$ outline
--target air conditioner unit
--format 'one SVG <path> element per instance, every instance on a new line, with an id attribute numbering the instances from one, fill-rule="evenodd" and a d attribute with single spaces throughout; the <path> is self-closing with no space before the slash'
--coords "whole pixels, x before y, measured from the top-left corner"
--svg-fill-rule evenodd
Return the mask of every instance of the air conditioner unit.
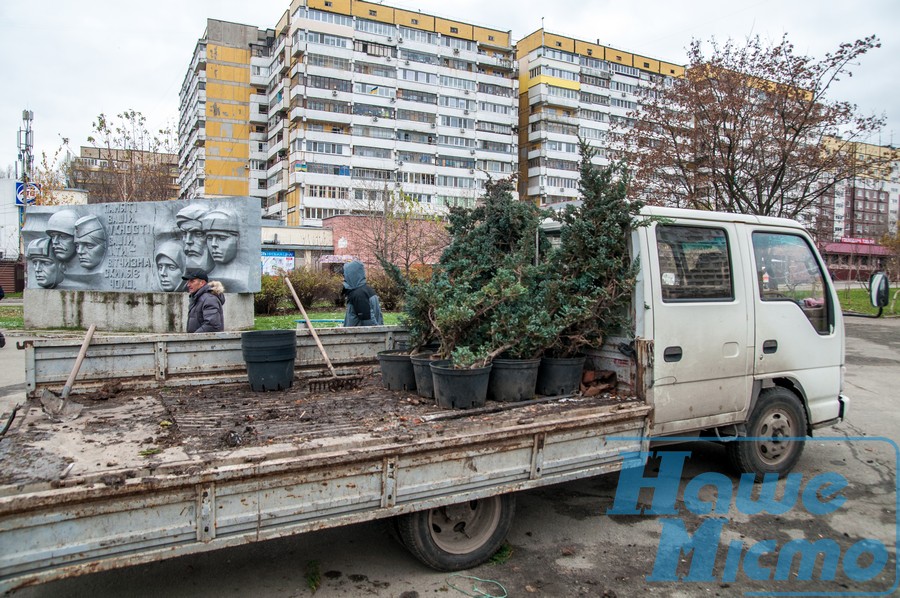
<path id="1" fill-rule="evenodd" d="M 461 134 L 463 134 L 467 131 L 465 129 L 461 128 L 460 131 Z"/>
<path id="2" fill-rule="evenodd" d="M 338 92 L 335 90 L 332 91 L 332 96 L 335 97 L 338 95 Z"/>
<path id="3" fill-rule="evenodd" d="M 626 98 L 627 96 L 627 95 L 624 91 L 621 95 L 622 98 Z"/>
<path id="4" fill-rule="evenodd" d="M 378 120 L 379 120 L 377 116 L 373 116 L 373 122 L 378 122 Z"/>
<path id="5" fill-rule="evenodd" d="M 435 123 L 431 123 L 431 128 L 434 128 L 432 129 L 436 128 L 436 124 Z"/>
<path id="6" fill-rule="evenodd" d="M 392 42 L 393 41 L 393 37 L 389 36 L 388 35 L 387 40 L 388 42 Z"/>
<path id="7" fill-rule="evenodd" d="M 402 37 L 398 37 L 398 43 L 403 43 L 403 37 L 401 36 Z"/>
<path id="8" fill-rule="evenodd" d="M 465 111 L 464 109 L 464 114 L 467 115 L 471 112 L 467 109 Z"/>
<path id="9" fill-rule="evenodd" d="M 396 98 L 392 97 L 391 99 L 390 97 L 390 101 L 391 103 L 395 103 L 396 102 Z"/>
<path id="10" fill-rule="evenodd" d="M 405 66 L 406 65 L 410 65 L 410 61 L 408 59 L 404 61 Z"/>
<path id="11" fill-rule="evenodd" d="M 467 89 L 468 90 L 464 90 L 464 94 L 467 95 L 471 94 L 469 93 L 471 92 Z"/>
<path id="12" fill-rule="evenodd" d="M 474 174 L 475 172 L 475 170 L 474 169 L 470 169 L 469 172 L 470 174 Z"/>
<path id="13" fill-rule="evenodd" d="M 454 48 L 453 50 L 453 54 L 456 55 L 457 55 L 461 52 L 460 51 L 458 48 Z"/>
<path id="14" fill-rule="evenodd" d="M 471 151 L 470 149 L 470 153 L 471 155 L 475 155 L 476 154 L 476 150 L 472 149 Z"/>
<path id="15" fill-rule="evenodd" d="M 391 61 L 391 57 L 389 56 L 387 56 L 386 59 L 386 61 L 390 62 Z"/>
<path id="16" fill-rule="evenodd" d="M 564 187 L 560 187 L 562 188 L 559 188 L 560 193 L 564 193 L 565 192 L 565 188 Z"/>

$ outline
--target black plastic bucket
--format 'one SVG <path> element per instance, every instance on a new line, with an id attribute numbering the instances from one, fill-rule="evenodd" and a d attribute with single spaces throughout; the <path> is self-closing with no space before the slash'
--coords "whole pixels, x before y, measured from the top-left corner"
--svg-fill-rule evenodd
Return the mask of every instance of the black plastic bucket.
<path id="1" fill-rule="evenodd" d="M 428 398 L 434 398 L 434 393 L 433 380 L 430 365 L 437 360 L 433 359 L 434 353 L 430 352 L 425 352 L 411 355 L 411 361 L 414 373 L 417 395 Z"/>
<path id="2" fill-rule="evenodd" d="M 390 390 L 403 390 L 412 391 L 416 390 L 416 380 L 410 356 L 405 350 L 380 351 L 377 355 L 381 369 L 382 381 L 384 387 Z"/>
<path id="3" fill-rule="evenodd" d="M 493 359 L 487 395 L 489 399 L 499 401 L 520 401 L 534 398 L 537 379 L 541 359 Z"/>
<path id="4" fill-rule="evenodd" d="M 257 392 L 282 390 L 292 387 L 294 375 L 294 365 L 296 357 L 296 332 L 292 330 L 264 330 L 244 332 L 241 336 L 241 345 L 243 357 L 247 366 L 248 378 L 252 390 Z"/>
<path id="5" fill-rule="evenodd" d="M 487 394 L 487 389 L 492 366 L 469 369 L 458 369 L 446 362 L 436 362 L 431 364 L 435 398 L 438 406 L 448 409 L 464 409 L 481 407 L 485 405 Z"/>
<path id="6" fill-rule="evenodd" d="M 568 395 L 573 394 L 579 390 L 585 361 L 585 356 L 570 358 L 555 358 L 545 357 L 541 359 L 536 388 L 536 392 L 541 395 L 549 396 Z"/>

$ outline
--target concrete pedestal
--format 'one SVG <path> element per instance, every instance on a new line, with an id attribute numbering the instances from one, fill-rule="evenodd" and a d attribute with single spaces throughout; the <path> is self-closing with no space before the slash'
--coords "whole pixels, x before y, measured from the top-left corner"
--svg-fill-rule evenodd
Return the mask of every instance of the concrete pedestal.
<path id="1" fill-rule="evenodd" d="M 88 328 L 93 322 L 99 331 L 170 333 L 185 332 L 189 302 L 188 293 L 143 293 L 25 289 L 23 297 L 24 311 L 24 324 L 26 329 L 55 328 Z M 225 329 L 231 331 L 252 329 L 254 324 L 253 293 L 227 294 L 224 306 Z"/>

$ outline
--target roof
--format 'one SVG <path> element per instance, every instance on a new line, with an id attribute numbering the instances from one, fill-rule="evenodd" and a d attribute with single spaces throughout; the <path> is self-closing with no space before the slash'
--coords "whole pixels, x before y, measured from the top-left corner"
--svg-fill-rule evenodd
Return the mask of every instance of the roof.
<path id="1" fill-rule="evenodd" d="M 837 242 L 824 245 L 823 253 L 834 254 L 857 255 L 889 256 L 893 254 L 890 249 L 884 246 L 868 244 L 846 243 Z"/>

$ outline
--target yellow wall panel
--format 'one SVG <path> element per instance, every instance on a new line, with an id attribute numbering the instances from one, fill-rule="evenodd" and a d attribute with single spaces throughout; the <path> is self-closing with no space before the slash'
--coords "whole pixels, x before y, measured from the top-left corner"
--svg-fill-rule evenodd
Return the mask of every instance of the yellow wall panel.
<path id="1" fill-rule="evenodd" d="M 396 24 L 431 32 L 435 31 L 435 18 L 432 16 L 416 12 L 395 9 L 394 13 Z"/>
<path id="2" fill-rule="evenodd" d="M 573 53 L 575 52 L 575 41 L 574 39 L 544 32 L 544 41 L 543 45 L 550 48 Z"/>
<path id="3" fill-rule="evenodd" d="M 235 102 L 241 102 L 246 103 L 250 101 L 251 90 L 249 87 L 238 85 L 232 85 L 214 82 L 207 83 L 207 102 L 219 100 L 225 100 Z"/>
<path id="4" fill-rule="evenodd" d="M 387 23 L 394 23 L 394 9 L 390 7 L 379 4 L 371 3 L 359 0 L 352 3 L 352 14 L 357 17 Z"/>
<path id="5" fill-rule="evenodd" d="M 530 87 L 540 84 L 547 84 L 552 86 L 574 90 L 580 90 L 580 82 L 544 75 L 541 75 L 531 80 Z"/>
<path id="6" fill-rule="evenodd" d="M 441 34 L 463 39 L 473 40 L 473 26 L 456 21 L 452 21 L 439 18 L 435 18 L 435 30 Z"/>
<path id="7" fill-rule="evenodd" d="M 660 62 L 660 72 L 661 74 L 680 78 L 684 77 L 685 67 L 665 62 Z"/>
<path id="8" fill-rule="evenodd" d="M 249 136 L 250 128 L 249 124 L 214 121 L 209 120 L 206 124 L 206 133 L 208 139 L 217 138 L 232 139 L 245 141 L 249 140 Z"/>
<path id="9" fill-rule="evenodd" d="M 244 160 L 249 158 L 249 144 L 244 140 L 234 141 L 236 142 L 208 140 L 205 146 L 205 151 L 207 159 L 207 169 L 209 169 L 210 159 L 223 158 Z"/>
<path id="10" fill-rule="evenodd" d="M 610 48 L 606 48 L 606 60 L 628 66 L 633 66 L 633 54 Z"/>
<path id="11" fill-rule="evenodd" d="M 207 61 L 213 61 L 246 64 L 250 64 L 250 53 L 249 49 L 242 49 L 212 44 L 207 45 Z"/>
<path id="12" fill-rule="evenodd" d="M 206 70 L 207 81 L 217 80 L 221 81 L 234 82 L 249 84 L 250 78 L 250 69 L 247 67 L 208 63 Z"/>
<path id="13" fill-rule="evenodd" d="M 207 101 L 206 106 L 206 110 L 207 122 L 216 119 L 237 120 L 243 122 L 249 122 L 249 106 L 245 104 L 239 104 L 220 101 Z"/>
<path id="14" fill-rule="evenodd" d="M 351 0 L 312 0 L 308 0 L 307 5 L 309 8 L 347 15 L 351 14 Z M 326 1 L 331 5 L 326 7 Z"/>
<path id="15" fill-rule="evenodd" d="M 659 73 L 660 63 L 658 60 L 651 59 L 640 55 L 634 55 L 633 59 L 634 61 L 633 66 L 637 68 L 655 73 Z"/>
<path id="16" fill-rule="evenodd" d="M 541 46 L 542 36 L 542 31 L 538 30 L 522 39 L 516 43 L 516 56 L 520 59 L 525 57 L 530 52 Z"/>
<path id="17" fill-rule="evenodd" d="M 509 32 L 504 32 L 497 30 L 489 29 L 478 27 L 474 27 L 473 35 L 475 40 L 487 44 L 506 47 L 510 46 L 510 36 Z"/>
<path id="18" fill-rule="evenodd" d="M 212 179 L 206 179 L 205 186 L 205 194 L 212 196 L 247 196 L 249 193 L 249 182 L 246 180 L 242 181 L 234 180 Z"/>
<path id="19" fill-rule="evenodd" d="M 605 52 L 605 47 L 601 45 L 589 43 L 577 40 L 575 42 L 575 50 L 578 54 L 591 57 L 600 60 L 604 60 Z"/>

